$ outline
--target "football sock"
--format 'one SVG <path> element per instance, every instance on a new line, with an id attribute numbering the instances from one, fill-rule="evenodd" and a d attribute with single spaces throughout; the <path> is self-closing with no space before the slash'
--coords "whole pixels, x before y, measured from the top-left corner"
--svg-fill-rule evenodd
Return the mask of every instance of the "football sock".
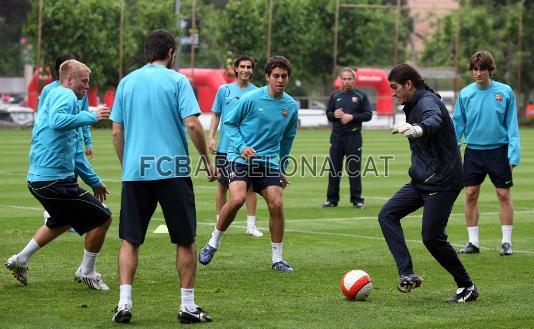
<path id="1" fill-rule="evenodd" d="M 132 285 L 130 284 L 121 284 L 120 287 L 120 295 L 119 304 L 118 302 L 119 308 L 121 305 L 128 304 L 131 308 L 132 304 L 131 294 L 132 292 Z"/>
<path id="2" fill-rule="evenodd" d="M 20 264 L 25 265 L 31 257 L 36 251 L 40 249 L 40 247 L 33 237 L 29 242 L 19 254 L 17 254 L 17 260 Z"/>
<path id="3" fill-rule="evenodd" d="M 502 232 L 503 236 L 502 239 L 502 243 L 506 243 L 506 242 L 511 244 L 511 240 L 513 225 L 502 225 Z"/>
<path id="4" fill-rule="evenodd" d="M 284 243 L 276 243 L 272 242 L 272 261 L 273 265 L 275 263 L 283 260 L 282 256 L 283 244 Z"/>
<path id="5" fill-rule="evenodd" d="M 473 226 L 475 227 L 467 227 L 469 239 L 469 243 L 470 242 L 477 247 L 479 247 L 479 241 L 478 226 Z"/>
<path id="6" fill-rule="evenodd" d="M 216 228 L 215 227 L 213 233 L 212 231 L 212 236 L 209 241 L 208 244 L 212 247 L 218 249 L 219 247 L 220 241 L 224 232 L 225 231 L 220 231 Z"/>
<path id="7" fill-rule="evenodd" d="M 247 230 L 252 230 L 256 225 L 256 216 L 254 215 L 247 215 Z"/>
<path id="8" fill-rule="evenodd" d="M 187 308 L 187 310 L 191 311 L 195 311 L 197 307 L 197 306 L 194 302 L 194 288 L 181 288 L 181 307 L 183 307 Z"/>
<path id="9" fill-rule="evenodd" d="M 82 275 L 88 275 L 93 274 L 97 271 L 95 269 L 96 259 L 99 253 L 93 253 L 88 251 L 84 249 L 84 254 L 82 262 L 80 266 L 80 271 Z"/>

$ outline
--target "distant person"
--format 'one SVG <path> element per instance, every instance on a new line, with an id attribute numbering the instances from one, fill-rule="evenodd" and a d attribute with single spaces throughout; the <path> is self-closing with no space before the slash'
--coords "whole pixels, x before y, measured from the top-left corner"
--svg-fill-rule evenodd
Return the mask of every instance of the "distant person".
<path id="1" fill-rule="evenodd" d="M 370 121 L 372 117 L 372 110 L 371 105 L 365 92 L 360 89 L 354 87 L 355 77 L 356 73 L 351 67 L 346 67 L 341 70 L 340 75 L 342 88 L 331 95 L 326 112 L 327 118 L 333 124 L 332 131 L 330 138 L 330 169 L 326 202 L 321 206 L 324 208 L 333 207 L 337 207 L 340 198 L 339 194 L 340 186 L 340 182 L 343 170 L 343 160 L 345 159 L 346 167 L 349 178 L 350 188 L 350 201 L 355 208 L 364 208 L 364 199 L 362 195 L 361 172 L 362 140 L 362 122 Z"/>
<path id="2" fill-rule="evenodd" d="M 453 114 L 453 120 L 458 142 L 461 143 L 463 136 L 466 147 L 464 154 L 464 184 L 466 188 L 465 195 L 465 215 L 469 240 L 458 252 L 464 254 L 472 254 L 480 252 L 478 231 L 479 213 L 478 200 L 480 192 L 480 187 L 487 174 L 495 187 L 500 209 L 500 216 L 502 235 L 500 255 L 507 256 L 512 255 L 513 206 L 510 188 L 513 186 L 512 169 L 520 163 L 520 142 L 515 95 L 510 86 L 491 79 L 496 69 L 495 61 L 490 53 L 486 51 L 478 51 L 470 57 L 469 66 L 475 81 L 461 90 Z"/>
<path id="3" fill-rule="evenodd" d="M 177 314 L 181 323 L 209 322 L 213 319 L 196 304 L 194 290 L 196 270 L 196 258 L 195 239 L 197 222 L 193 187 L 190 175 L 188 144 L 185 132 L 187 130 L 193 144 L 199 153 L 211 180 L 216 179 L 216 168 L 211 164 L 204 136 L 204 131 L 198 117 L 200 110 L 190 83 L 185 76 L 170 69 L 177 49 L 175 38 L 167 31 L 160 29 L 151 32 L 144 41 L 144 53 L 147 64 L 124 77 L 119 83 L 111 115 L 113 143 L 122 168 L 122 186 L 119 236 L 122 241 L 119 252 L 119 273 L 120 295 L 112 320 L 121 323 L 131 322 L 132 314 L 132 289 L 138 262 L 139 250 L 144 241 L 149 222 L 159 202 L 162 208 L 171 241 L 176 247 L 176 268 L 179 274 L 181 290 L 181 304 Z"/>
<path id="4" fill-rule="evenodd" d="M 104 242 L 105 236 L 111 222 L 111 211 L 102 203 L 108 193 L 107 188 L 94 172 L 81 151 L 80 141 L 77 131 L 79 127 L 88 125 L 109 117 L 110 111 L 106 106 L 94 112 L 78 111 L 77 105 L 87 92 L 89 85 L 90 69 L 84 64 L 75 60 L 69 60 L 61 64 L 59 71 L 60 85 L 52 90 L 40 106 L 33 130 L 29 159 L 28 186 L 31 193 L 43 206 L 50 216 L 45 225 L 38 229 L 34 236 L 21 252 L 9 258 L 5 264 L 17 280 L 26 285 L 28 281 L 27 273 L 28 263 L 33 254 L 71 227 L 80 235 L 85 234 L 85 247 L 83 259 L 74 276 L 76 281 L 85 283 L 89 288 L 99 290 L 109 290 L 108 286 L 103 282 L 100 273 L 96 272 L 95 263 Z M 76 174 L 93 188 L 94 196 L 88 193 L 77 184 Z"/>
<path id="5" fill-rule="evenodd" d="M 271 264 L 272 269 L 283 272 L 293 272 L 293 268 L 283 259 L 282 254 L 285 216 L 284 215 L 282 193 L 288 182 L 284 172 L 289 154 L 297 131 L 298 117 L 297 105 L 293 98 L 284 92 L 289 82 L 292 70 L 290 61 L 282 56 L 273 56 L 267 62 L 264 69 L 267 86 L 254 90 L 242 96 L 227 116 L 223 123 L 230 139 L 230 146 L 228 150 L 228 162 L 230 199 L 223 206 L 211 238 L 201 250 L 199 256 L 200 263 L 206 265 L 210 263 L 219 247 L 223 235 L 235 218 L 236 214 L 245 202 L 247 191 L 251 188 L 265 199 L 269 210 L 272 253 Z"/>
<path id="6" fill-rule="evenodd" d="M 235 74 L 237 78 L 235 82 L 222 85 L 218 89 L 212 109 L 213 114 L 211 119 L 208 143 L 209 150 L 216 155 L 215 161 L 217 166 L 219 175 L 218 182 L 219 182 L 216 194 L 216 216 L 218 221 L 221 208 L 226 202 L 226 195 L 228 191 L 228 174 L 226 170 L 227 162 L 227 153 L 230 138 L 226 133 L 225 125 L 221 125 L 220 140 L 216 149 L 215 144 L 215 135 L 220 122 L 224 121 L 230 111 L 237 101 L 245 94 L 258 88 L 250 82 L 255 67 L 255 63 L 253 59 L 246 55 L 242 55 L 235 60 L 234 65 Z M 246 199 L 247 213 L 247 224 L 246 233 L 252 236 L 260 237 L 264 234 L 256 228 L 256 209 L 257 203 L 256 194 L 253 190 L 248 190 Z"/>
<path id="7" fill-rule="evenodd" d="M 414 273 L 412 261 L 407 246 L 400 221 L 408 215 L 423 207 L 422 224 L 422 240 L 426 248 L 441 266 L 451 274 L 459 289 L 447 301 L 453 303 L 462 303 L 476 300 L 478 296 L 478 289 L 473 283 L 455 251 L 448 241 L 445 231 L 453 205 L 462 188 L 462 166 L 453 125 L 447 110 L 437 94 L 427 85 L 416 70 L 407 64 L 400 64 L 393 68 L 388 78 L 393 94 L 404 106 L 403 110 L 406 115 L 406 122 L 395 124 L 393 132 L 407 136 L 411 152 L 411 166 L 409 170 L 411 181 L 403 186 L 399 191 L 388 200 L 379 213 L 378 219 L 386 242 L 395 260 L 400 277 L 398 288 L 400 292 L 406 293 L 421 286 L 423 279 Z"/>

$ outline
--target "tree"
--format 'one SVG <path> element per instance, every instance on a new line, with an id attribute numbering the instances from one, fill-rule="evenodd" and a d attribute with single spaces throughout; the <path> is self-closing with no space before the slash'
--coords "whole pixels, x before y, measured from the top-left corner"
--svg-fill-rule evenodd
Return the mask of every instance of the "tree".
<path id="1" fill-rule="evenodd" d="M 102 86 L 117 85 L 119 79 L 118 75 L 119 61 L 119 29 L 120 1 L 92 0 L 77 1 L 73 0 L 57 0 L 45 2 L 42 15 L 42 37 L 41 54 L 43 66 L 52 66 L 57 56 L 63 53 L 72 53 L 80 60 L 88 65 L 92 69 L 91 80 L 92 84 Z M 148 32 L 156 28 L 165 28 L 171 31 L 175 31 L 176 17 L 174 11 L 174 0 L 163 0 L 149 3 L 142 0 L 126 0 L 124 39 L 124 48 L 126 72 L 130 71 L 144 64 L 143 51 L 143 41 Z M 38 26 L 38 0 L 31 0 L 32 6 L 26 23 L 25 30 L 27 34 L 32 36 L 32 42 L 36 47 L 36 42 Z"/>
<path id="2" fill-rule="evenodd" d="M 21 32 L 24 19 L 30 7 L 28 1 L 12 0 L 3 0 L 0 9 L 0 44 L 2 45 L 2 49 L 0 52 L 0 76 L 17 76 L 21 75 L 22 69 L 24 63 L 21 53 Z"/>
<path id="3" fill-rule="evenodd" d="M 532 5 L 525 5 L 523 22 L 525 22 L 524 27 L 521 52 L 518 47 L 519 29 L 520 2 L 516 1 L 500 2 L 489 4 L 479 1 L 473 1 L 474 5 L 470 2 L 462 2 L 459 13 L 452 13 L 445 16 L 438 22 L 437 29 L 430 39 L 425 41 L 425 49 L 422 56 L 422 63 L 428 66 L 454 66 L 455 52 L 458 51 L 458 64 L 459 71 L 462 75 L 462 86 L 472 82 L 471 74 L 467 71 L 469 57 L 478 50 L 489 50 L 495 58 L 497 65 L 495 79 L 504 82 L 525 93 L 520 109 L 522 109 L 528 100 L 529 92 L 534 86 L 534 65 L 530 59 L 534 52 L 534 28 L 532 22 L 534 18 L 534 9 Z M 455 38 L 458 21 L 461 25 L 457 51 L 455 47 L 456 42 Z M 519 86 L 517 79 L 519 66 L 521 62 L 521 80 Z"/>

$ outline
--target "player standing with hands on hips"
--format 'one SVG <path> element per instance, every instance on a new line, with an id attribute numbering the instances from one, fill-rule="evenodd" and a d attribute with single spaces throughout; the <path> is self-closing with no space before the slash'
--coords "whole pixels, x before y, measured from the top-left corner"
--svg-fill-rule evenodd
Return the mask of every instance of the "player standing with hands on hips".
<path id="1" fill-rule="evenodd" d="M 411 256 L 408 250 L 400 221 L 406 216 L 423 207 L 422 226 L 422 239 L 425 246 L 431 254 L 453 277 L 459 289 L 447 301 L 454 303 L 462 303 L 476 300 L 478 296 L 478 289 L 473 283 L 455 251 L 448 241 L 445 231 L 453 205 L 462 188 L 462 164 L 452 121 L 446 108 L 438 96 L 424 81 L 414 68 L 406 64 L 400 64 L 393 68 L 388 78 L 393 94 L 404 106 L 403 110 L 406 116 L 406 122 L 395 124 L 393 132 L 407 136 L 411 151 L 411 166 L 408 170 L 411 180 L 386 202 L 379 214 L 378 219 L 386 242 L 395 260 L 400 277 L 398 288 L 403 294 L 421 286 L 423 279 L 414 273 Z"/>

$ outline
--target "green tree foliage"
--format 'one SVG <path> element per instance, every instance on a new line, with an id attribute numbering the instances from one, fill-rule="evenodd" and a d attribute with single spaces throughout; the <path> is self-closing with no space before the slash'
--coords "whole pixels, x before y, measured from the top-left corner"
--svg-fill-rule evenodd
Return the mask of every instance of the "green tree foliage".
<path id="1" fill-rule="evenodd" d="M 471 55 L 478 50 L 489 50 L 495 58 L 497 65 L 495 79 L 506 83 L 518 90 L 517 76 L 520 62 L 521 66 L 522 79 L 520 89 L 525 95 L 523 102 L 527 101 L 529 90 L 534 88 L 534 65 L 531 60 L 534 49 L 534 28 L 532 22 L 534 18 L 534 9 L 531 4 L 524 7 L 524 27 L 522 45 L 522 52 L 519 51 L 519 16 L 521 11 L 520 3 L 516 1 L 499 2 L 490 4 L 479 1 L 461 3 L 460 13 L 452 13 L 445 16 L 438 23 L 436 32 L 425 42 L 425 49 L 422 55 L 421 62 L 426 66 L 454 66 L 457 26 L 460 21 L 460 30 L 458 46 L 458 61 L 459 71 L 462 76 L 462 86 L 472 82 L 472 77 L 468 69 L 468 62 Z"/>
<path id="2" fill-rule="evenodd" d="M 0 43 L 1 47 L 0 56 L 0 76 L 18 76 L 22 70 L 24 60 L 21 57 L 20 41 L 23 18 L 29 9 L 29 4 L 27 1 L 15 0 L 3 0 L 0 6 Z"/>
<path id="3" fill-rule="evenodd" d="M 44 1 L 42 20 L 42 33 L 41 60 L 44 66 L 53 66 L 56 56 L 63 53 L 72 53 L 80 60 L 88 64 L 92 71 L 91 77 L 92 83 L 100 86 L 117 85 L 119 78 L 119 33 L 120 1 L 86 0 L 82 1 L 72 0 Z M 143 53 L 143 41 L 147 33 L 155 28 L 166 28 L 175 32 L 176 18 L 174 11 L 174 0 L 165 0 L 150 2 L 139 0 L 126 0 L 124 39 L 125 68 L 126 73 L 144 64 Z M 27 20 L 25 30 L 28 35 L 37 36 L 38 24 L 38 0 L 31 0 L 32 7 Z M 36 45 L 35 36 L 32 42 Z"/>
<path id="4" fill-rule="evenodd" d="M 340 11 L 338 44 L 339 42 L 338 57 L 338 65 L 343 66 L 389 66 L 395 63 L 394 52 L 395 46 L 396 14 L 395 7 L 393 6 L 388 9 L 362 8 L 344 8 Z M 407 38 L 409 31 L 405 22 L 406 15 L 402 15 L 401 20 L 399 41 L 400 41 L 398 61 L 402 62 L 405 57 L 405 49 L 401 46 Z M 369 4 L 381 4 L 381 1 L 368 1 Z M 347 3 L 360 3 L 363 1 L 344 1 Z"/>

